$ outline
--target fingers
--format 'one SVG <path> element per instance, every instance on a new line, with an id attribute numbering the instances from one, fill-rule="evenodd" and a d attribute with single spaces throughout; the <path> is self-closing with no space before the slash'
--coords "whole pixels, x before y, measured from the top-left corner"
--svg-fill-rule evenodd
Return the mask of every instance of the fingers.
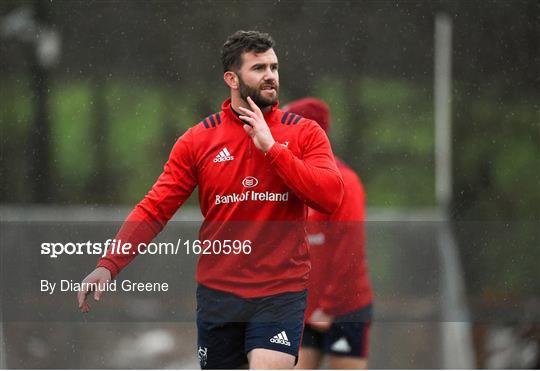
<path id="1" fill-rule="evenodd" d="M 90 274 L 82 280 L 81 289 L 77 294 L 77 297 L 80 310 L 86 313 L 89 309 L 87 301 L 87 296 L 89 293 L 88 286 L 83 284 L 92 281 L 91 276 L 92 278 L 92 274 Z"/>
<path id="2" fill-rule="evenodd" d="M 333 319 L 333 317 L 326 314 L 325 312 L 318 308 L 318 309 L 315 310 L 310 317 L 309 321 L 314 322 L 331 322 Z"/>
<path id="3" fill-rule="evenodd" d="M 247 109 L 243 107 L 239 106 L 238 108 L 242 111 L 242 115 L 244 115 L 254 119 L 257 117 L 256 113 Z"/>
<path id="4" fill-rule="evenodd" d="M 242 120 L 248 122 L 252 127 L 255 121 L 256 121 L 255 118 L 254 118 L 247 116 L 241 115 L 238 117 Z"/>
<path id="5" fill-rule="evenodd" d="M 239 109 L 243 111 L 242 112 L 251 117 L 257 118 L 258 117 L 263 117 L 262 112 L 260 109 L 249 96 L 247 99 L 247 103 L 248 103 L 251 109 L 251 110 L 248 109 L 240 106 Z"/>
<path id="6" fill-rule="evenodd" d="M 244 121 L 253 128 L 257 127 L 258 119 L 255 113 L 245 108 L 241 107 L 238 108 L 243 111 L 239 118 Z"/>
<path id="7" fill-rule="evenodd" d="M 247 100 L 248 104 L 249 104 L 253 111 L 254 112 L 260 115 L 262 114 L 261 110 L 260 109 L 248 95 Z"/>
<path id="8" fill-rule="evenodd" d="M 90 308 L 89 304 L 85 301 L 80 309 L 82 313 L 88 313 L 90 309 Z"/>
<path id="9" fill-rule="evenodd" d="M 88 293 L 88 291 L 86 290 L 82 290 L 77 293 L 78 304 L 80 309 L 82 310 L 83 307 L 86 302 L 86 296 Z"/>
<path id="10" fill-rule="evenodd" d="M 328 330 L 331 326 L 331 322 L 310 322 L 309 324 L 313 327 L 321 331 L 325 331 Z"/>
<path id="11" fill-rule="evenodd" d="M 107 279 L 100 279 L 98 282 L 96 290 L 94 293 L 94 299 L 95 301 L 99 301 L 102 295 L 103 291 L 101 288 L 105 288 L 106 286 L 110 281 Z"/>
<path id="12" fill-rule="evenodd" d="M 87 301 L 88 290 L 82 290 L 77 293 L 78 298 L 79 310 L 83 313 L 88 313 L 90 309 L 90 306 Z"/>
<path id="13" fill-rule="evenodd" d="M 85 313 L 89 311 L 90 307 L 88 303 L 87 298 L 90 292 L 88 284 L 93 283 L 98 283 L 104 280 L 99 277 L 94 271 L 84 278 L 82 282 L 80 291 L 78 291 L 77 296 L 78 305 L 81 312 Z M 94 299 L 98 301 L 101 295 L 101 292 L 98 292 L 100 286 L 99 284 L 95 286 L 99 287 L 94 294 Z"/>
<path id="14" fill-rule="evenodd" d="M 99 301 L 102 294 L 102 291 L 99 289 L 100 285 L 99 283 L 97 286 L 96 292 L 95 290 L 94 295 L 94 299 L 95 301 Z"/>

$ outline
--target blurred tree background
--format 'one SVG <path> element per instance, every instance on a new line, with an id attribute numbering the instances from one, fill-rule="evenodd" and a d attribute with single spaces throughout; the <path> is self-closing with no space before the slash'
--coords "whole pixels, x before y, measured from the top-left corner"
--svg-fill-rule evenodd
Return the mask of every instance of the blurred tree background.
<path id="1" fill-rule="evenodd" d="M 481 291 L 487 281 L 505 292 L 518 286 L 528 293 L 540 292 L 539 280 L 514 274 L 525 265 L 536 265 L 540 260 L 538 223 L 540 215 L 540 4 L 537 0 L 519 1 L 181 1 L 173 2 L 109 1 L 0 1 L 2 39 L 0 46 L 1 204 L 45 204 L 131 205 L 140 200 L 156 178 L 176 138 L 206 115 L 218 111 L 228 92 L 222 80 L 220 48 L 227 35 L 239 29 L 255 29 L 269 32 L 277 42 L 276 50 L 280 60 L 281 104 L 306 95 L 320 96 L 331 105 L 333 121 L 332 138 L 335 152 L 360 173 L 366 187 L 369 207 L 418 208 L 435 206 L 434 185 L 433 63 L 434 16 L 443 11 L 453 20 L 453 218 L 457 221 L 511 221 L 520 223 L 519 237 L 524 241 L 513 250 L 500 241 L 477 249 L 467 233 L 461 235 L 466 272 L 474 277 L 472 289 Z M 35 45 L 51 29 L 61 36 L 61 52 L 58 61 L 45 68 L 36 55 Z M 23 19 L 22 13 L 39 22 L 33 27 L 21 25 L 19 33 L 7 33 L 6 19 Z M 487 263 L 494 272 L 509 272 L 514 281 L 479 273 Z M 482 258 L 488 248 L 493 253 L 488 261 Z"/>

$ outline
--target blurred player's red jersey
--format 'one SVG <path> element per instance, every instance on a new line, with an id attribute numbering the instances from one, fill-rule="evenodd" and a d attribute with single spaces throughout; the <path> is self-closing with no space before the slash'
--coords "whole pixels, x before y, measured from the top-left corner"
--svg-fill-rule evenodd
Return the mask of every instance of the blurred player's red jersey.
<path id="1" fill-rule="evenodd" d="M 135 245 L 151 241 L 198 185 L 200 208 L 205 220 L 199 232 L 200 240 L 218 241 L 221 249 L 208 249 L 200 255 L 197 270 L 197 282 L 210 288 L 235 294 L 241 297 L 259 297 L 305 289 L 310 266 L 305 231 L 306 205 L 328 213 L 334 212 L 340 203 L 343 192 L 343 183 L 325 133 L 316 123 L 295 114 L 279 110 L 276 105 L 264 115 L 276 143 L 266 154 L 257 149 L 243 128 L 244 124 L 233 111 L 229 99 L 223 103 L 221 112 L 211 115 L 185 133 L 175 144 L 163 172 L 145 198 L 136 206 L 115 238 Z M 114 276 L 134 258 L 134 249 L 128 254 L 109 254 L 98 262 L 98 266 L 106 267 Z M 226 242 L 251 240 L 251 252 L 236 254 L 224 246 Z"/>
<path id="2" fill-rule="evenodd" d="M 308 288 L 308 305 L 305 319 L 309 319 L 315 309 L 320 308 L 327 314 L 334 316 L 342 315 L 360 308 L 371 303 L 372 299 L 372 292 L 368 276 L 365 252 L 365 233 L 364 229 L 365 215 L 365 195 L 362 183 L 356 174 L 340 160 L 336 159 L 337 164 L 343 178 L 345 191 L 341 205 L 336 212 L 331 215 L 321 213 L 309 208 L 308 219 L 308 236 L 310 244 L 310 254 L 312 265 Z"/>

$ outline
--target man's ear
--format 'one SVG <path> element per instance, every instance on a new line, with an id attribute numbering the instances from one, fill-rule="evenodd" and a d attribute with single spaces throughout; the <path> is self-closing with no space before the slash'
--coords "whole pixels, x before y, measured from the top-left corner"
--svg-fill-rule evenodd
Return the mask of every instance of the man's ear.
<path id="1" fill-rule="evenodd" d="M 230 71 L 228 71 L 224 73 L 224 80 L 227 85 L 232 89 L 238 89 L 239 87 L 239 81 L 238 77 L 235 72 Z"/>

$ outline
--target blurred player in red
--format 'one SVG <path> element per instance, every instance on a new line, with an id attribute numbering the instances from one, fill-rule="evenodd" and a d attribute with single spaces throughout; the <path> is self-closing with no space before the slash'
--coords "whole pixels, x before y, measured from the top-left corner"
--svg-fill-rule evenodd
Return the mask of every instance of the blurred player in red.
<path id="1" fill-rule="evenodd" d="M 308 221 L 308 234 L 312 267 L 308 287 L 308 303 L 306 311 L 306 321 L 297 368 L 308 369 L 319 368 L 326 354 L 329 368 L 338 369 L 362 369 L 367 367 L 368 345 L 368 335 L 372 313 L 372 293 L 366 264 L 364 223 L 365 217 L 365 194 L 361 181 L 354 172 L 336 157 L 336 161 L 343 178 L 345 191 L 341 205 L 334 214 L 328 215 L 309 208 Z M 314 98 L 304 98 L 289 104 L 283 109 L 317 122 L 328 133 L 330 121 L 330 112 L 328 106 L 321 100 Z"/>

